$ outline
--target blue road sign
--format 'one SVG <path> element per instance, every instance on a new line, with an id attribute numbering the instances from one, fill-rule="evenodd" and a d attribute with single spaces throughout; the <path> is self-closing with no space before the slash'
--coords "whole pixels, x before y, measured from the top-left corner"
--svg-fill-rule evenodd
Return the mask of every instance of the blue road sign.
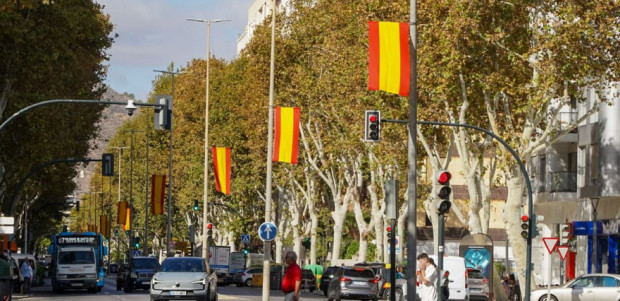
<path id="1" fill-rule="evenodd" d="M 261 225 L 258 232 L 260 239 L 264 241 L 273 241 L 277 234 L 277 228 L 275 224 L 270 222 L 266 222 L 262 224 Z"/>
<path id="2" fill-rule="evenodd" d="M 140 256 L 141 255 L 141 251 L 139 250 L 133 250 L 131 251 L 131 255 L 132 257 L 136 256 Z"/>
<path id="3" fill-rule="evenodd" d="M 249 244 L 250 242 L 250 235 L 246 234 L 242 234 L 244 235 L 241 235 L 241 243 L 244 244 Z"/>

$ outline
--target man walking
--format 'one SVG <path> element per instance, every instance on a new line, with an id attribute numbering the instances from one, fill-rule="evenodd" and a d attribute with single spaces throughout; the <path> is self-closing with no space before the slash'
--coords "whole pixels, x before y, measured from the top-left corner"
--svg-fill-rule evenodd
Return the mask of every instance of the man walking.
<path id="1" fill-rule="evenodd" d="M 297 255 L 294 251 L 290 251 L 286 253 L 284 260 L 288 267 L 285 272 L 284 276 L 282 280 L 282 290 L 285 295 L 285 301 L 296 301 L 300 300 L 301 273 L 301 269 L 297 263 Z"/>
<path id="2" fill-rule="evenodd" d="M 25 295 L 29 295 L 30 293 L 31 280 L 33 272 L 32 268 L 29 263 L 29 259 L 30 258 L 26 257 L 21 266 L 21 271 L 23 278 L 24 282 L 23 283 L 23 289 L 22 293 Z"/>

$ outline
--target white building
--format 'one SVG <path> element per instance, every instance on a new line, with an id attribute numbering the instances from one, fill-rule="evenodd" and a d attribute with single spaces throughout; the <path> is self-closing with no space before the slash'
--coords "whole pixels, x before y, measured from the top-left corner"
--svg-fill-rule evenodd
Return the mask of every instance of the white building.
<path id="1" fill-rule="evenodd" d="M 253 33 L 256 27 L 264 22 L 267 17 L 271 15 L 271 8 L 272 0 L 255 0 L 251 5 L 248 11 L 248 21 L 245 27 L 244 32 L 239 35 L 237 39 L 237 54 L 239 54 L 246 46 L 249 42 L 253 36 Z M 289 0 L 276 0 L 276 6 L 280 9 L 288 7 Z"/>
<path id="2" fill-rule="evenodd" d="M 542 236 L 560 237 L 560 226 L 567 223 L 573 223 L 576 240 L 572 262 L 569 257 L 564 265 L 573 266 L 574 276 L 595 272 L 592 268 L 593 249 L 597 249 L 597 270 L 601 272 L 618 273 L 618 248 L 620 241 L 620 112 L 620 84 L 614 83 L 607 92 L 608 102 L 599 103 L 594 89 L 588 89 L 583 92 L 583 102 L 574 101 L 571 105 L 564 108 L 560 114 L 560 130 L 566 125 L 575 123 L 597 104 L 599 110 L 581 122 L 579 126 L 533 157 L 528 166 L 535 194 L 535 213 L 544 217 Z M 540 237 L 536 237 L 533 244 L 534 273 L 538 283 L 548 283 L 546 269 L 550 257 L 552 260 L 552 284 L 561 283 L 560 259 L 557 252 L 549 256 L 542 243 Z M 596 211 L 598 244 L 593 248 L 593 230 L 595 207 Z"/>

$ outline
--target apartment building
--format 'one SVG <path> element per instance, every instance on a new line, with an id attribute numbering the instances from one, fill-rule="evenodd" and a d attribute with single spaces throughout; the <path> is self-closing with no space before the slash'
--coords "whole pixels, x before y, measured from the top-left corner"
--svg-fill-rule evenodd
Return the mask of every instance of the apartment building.
<path id="1" fill-rule="evenodd" d="M 620 241 L 620 117 L 620 83 L 614 83 L 606 92 L 607 102 L 599 103 L 594 88 L 583 91 L 583 100 L 562 108 L 559 118 L 560 130 L 576 122 L 594 107 L 598 105 L 598 111 L 590 115 L 573 130 L 560 137 L 556 142 L 534 156 L 528 164 L 530 175 L 535 191 L 535 213 L 544 218 L 542 236 L 559 237 L 562 225 L 571 225 L 576 239 L 564 263 L 566 275 L 570 278 L 588 273 L 597 272 L 619 273 L 618 264 L 618 245 Z M 533 254 L 537 283 L 548 283 L 547 275 L 543 271 L 551 259 L 552 272 L 551 283 L 558 284 L 565 273 L 560 270 L 560 259 L 558 254 L 549 255 L 542 245 L 540 237 L 535 238 Z"/>
<path id="2" fill-rule="evenodd" d="M 237 54 L 239 55 L 241 51 L 245 48 L 253 36 L 254 31 L 257 26 L 264 22 L 267 17 L 271 15 L 271 10 L 272 0 L 255 0 L 251 5 L 248 10 L 248 20 L 243 33 L 239 34 L 237 41 Z M 287 9 L 290 0 L 276 0 L 276 6 L 280 9 Z"/>

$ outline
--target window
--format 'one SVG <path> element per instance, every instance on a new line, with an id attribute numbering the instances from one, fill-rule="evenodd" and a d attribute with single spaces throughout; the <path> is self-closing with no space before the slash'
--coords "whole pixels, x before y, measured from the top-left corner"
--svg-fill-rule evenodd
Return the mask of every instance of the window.
<path id="1" fill-rule="evenodd" d="M 587 276 L 589 277 L 584 277 L 576 280 L 572 285 L 572 288 L 595 287 L 595 277 L 593 277 Z"/>
<path id="2" fill-rule="evenodd" d="M 357 269 L 347 269 L 344 271 L 344 275 L 347 276 L 353 277 L 370 278 L 374 278 L 375 276 L 374 272 L 372 270 L 368 269 L 359 268 Z"/>
<path id="3" fill-rule="evenodd" d="M 590 174 L 590 178 L 591 184 L 595 184 L 595 182 L 598 178 L 599 172 L 599 161 L 598 163 L 599 155 L 599 148 L 598 144 L 594 144 L 596 145 L 591 145 L 589 146 L 590 152 L 589 156 L 590 160 L 589 164 Z"/>
<path id="4" fill-rule="evenodd" d="M 580 146 L 577 153 L 577 183 L 578 187 L 585 187 L 586 179 L 586 150 L 585 146 Z"/>
<path id="5" fill-rule="evenodd" d="M 620 287 L 620 281 L 613 277 L 601 277 L 602 279 L 602 286 L 605 287 Z"/>

